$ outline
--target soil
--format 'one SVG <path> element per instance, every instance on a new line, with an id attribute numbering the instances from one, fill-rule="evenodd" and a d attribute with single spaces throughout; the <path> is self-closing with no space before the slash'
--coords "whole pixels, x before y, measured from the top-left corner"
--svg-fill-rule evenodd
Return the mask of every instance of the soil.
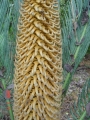
<path id="1" fill-rule="evenodd" d="M 66 96 L 63 100 L 62 106 L 61 109 L 61 113 L 62 117 L 61 120 L 68 120 L 68 117 L 70 120 L 74 120 L 73 119 L 70 115 L 70 108 L 72 108 L 74 104 L 74 102 L 77 102 L 78 98 L 78 96 L 80 93 L 84 84 L 89 77 L 90 79 L 90 54 L 89 54 L 87 55 L 86 55 L 82 62 L 80 64 L 77 70 L 72 79 L 72 81 L 70 85 Z"/>

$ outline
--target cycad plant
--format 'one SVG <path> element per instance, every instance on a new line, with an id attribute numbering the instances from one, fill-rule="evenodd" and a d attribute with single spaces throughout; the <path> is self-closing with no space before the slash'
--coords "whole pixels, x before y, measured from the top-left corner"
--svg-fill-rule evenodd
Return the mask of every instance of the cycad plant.
<path id="1" fill-rule="evenodd" d="M 89 0 L 31 0 L 0 0 L 0 76 L 0 109 L 5 112 L 7 106 L 9 107 L 7 102 L 7 105 L 2 103 L 8 101 L 12 103 L 11 99 L 7 99 L 4 93 L 9 88 L 8 85 L 12 83 L 13 75 L 14 61 L 15 61 L 14 85 L 14 115 L 15 120 L 29 120 L 27 119 L 36 120 L 59 120 L 60 108 L 61 101 L 62 83 L 61 84 L 62 78 L 62 63 L 64 69 L 63 73 L 64 77 L 63 86 L 63 92 L 64 96 L 67 93 L 68 87 L 77 68 L 82 59 L 86 53 L 89 45 L 90 45 L 89 33 L 90 29 L 90 19 Z M 85 108 L 88 103 L 89 103 L 90 99 L 89 95 L 90 91 L 86 92 L 84 89 L 89 88 L 89 82 L 87 82 L 81 94 L 78 98 L 79 99 L 74 111 L 74 115 L 72 114 L 73 119 L 83 120 L 89 119 L 86 113 Z M 13 120 L 12 110 L 8 112 L 10 112 L 10 119 Z M 16 42 L 16 51 L 15 60 L 14 60 L 15 46 Z M 60 8 L 58 7 L 59 5 L 57 1 L 61 4 Z M 59 19 L 59 8 L 61 12 Z M 61 40 L 61 30 L 62 32 L 62 43 Z M 4 69 L 4 74 L 1 73 Z M 20 5 L 20 11 L 18 10 Z M 19 19 L 18 19 L 19 13 L 20 15 Z M 81 95 L 84 100 L 81 99 Z M 60 20 L 61 22 L 61 28 L 60 25 Z M 17 21 L 19 22 L 17 26 Z M 87 101 L 86 103 L 85 99 L 89 101 Z M 2 115 L 0 110 L 0 115 Z M 0 120 L 2 117 L 0 116 Z"/>
<path id="2" fill-rule="evenodd" d="M 61 83 L 62 79 L 62 46 L 60 28 L 60 22 L 58 4 L 57 0 L 24 0 L 21 4 L 20 12 L 20 16 L 18 22 L 18 28 L 16 44 L 15 66 L 14 83 L 14 116 L 15 120 L 59 120 L 60 116 L 61 93 L 62 91 Z"/>

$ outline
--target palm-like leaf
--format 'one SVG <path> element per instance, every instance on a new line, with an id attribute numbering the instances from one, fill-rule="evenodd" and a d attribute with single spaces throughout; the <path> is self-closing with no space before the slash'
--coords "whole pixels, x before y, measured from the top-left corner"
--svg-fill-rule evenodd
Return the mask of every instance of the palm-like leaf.
<path id="1" fill-rule="evenodd" d="M 4 82 L 6 85 L 5 84 L 6 88 L 8 84 L 9 85 L 12 81 L 13 77 L 14 59 L 15 47 L 16 29 L 17 25 L 17 20 L 19 13 L 18 15 L 19 11 L 18 13 L 19 7 L 18 0 L 0 0 L 0 73 L 1 73 L 3 74 L 1 74 L 0 75 L 0 80 L 2 84 L 2 77 L 3 77 L 5 81 Z M 5 91 L 1 89 L 0 89 L 0 110 L 1 117 L 4 110 L 5 111 L 7 111 L 7 106 L 5 100 L 6 102 L 3 92 Z M 2 72 L 2 68 L 3 68 L 5 72 L 3 73 Z M 1 118 L 0 116 L 0 120 Z"/>
<path id="2" fill-rule="evenodd" d="M 0 60 L 1 66 L 5 67 L 6 71 L 6 74 L 5 75 L 6 79 L 10 79 L 8 80 L 12 79 L 13 72 L 14 54 L 15 50 L 14 47 L 15 49 L 15 44 L 16 30 L 17 20 L 18 14 L 17 10 L 19 9 L 18 5 L 18 1 L 16 0 L 11 2 L 8 0 L 5 1 L 1 0 L 0 3 Z M 16 5 L 17 3 L 17 7 Z"/>
<path id="3" fill-rule="evenodd" d="M 89 1 L 87 0 L 72 0 L 69 2 L 68 3 L 66 7 L 66 10 L 67 12 L 64 11 L 64 15 L 65 15 L 64 17 L 65 19 L 63 23 L 62 24 L 62 28 L 63 44 L 63 61 L 64 71 L 65 71 L 64 73 L 66 77 L 64 83 L 63 88 L 65 92 L 65 94 L 71 81 L 72 76 L 74 73 L 79 64 L 86 53 L 90 43 L 89 33 L 90 29 L 90 20 L 89 22 L 90 10 L 88 9 L 89 7 Z M 84 21 L 85 19 L 86 17 L 86 21 Z M 69 72 L 66 72 L 67 71 Z"/>

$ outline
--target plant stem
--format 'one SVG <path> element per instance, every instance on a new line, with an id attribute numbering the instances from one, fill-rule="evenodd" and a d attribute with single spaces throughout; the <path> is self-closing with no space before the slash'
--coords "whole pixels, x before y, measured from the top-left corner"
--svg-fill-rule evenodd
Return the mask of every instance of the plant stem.
<path id="1" fill-rule="evenodd" d="M 86 111 L 84 111 L 80 119 L 78 120 L 84 120 L 84 119 L 86 115 Z"/>
<path id="2" fill-rule="evenodd" d="M 6 101 L 8 109 L 10 115 L 10 119 L 13 120 L 14 120 L 13 112 L 11 107 L 10 100 L 8 99 L 6 99 Z M 2 79 L 2 83 L 5 91 L 6 87 L 4 79 Z"/>
<path id="3" fill-rule="evenodd" d="M 68 73 L 63 86 L 63 89 L 65 90 L 67 89 L 65 89 L 68 83 L 70 77 L 70 73 Z"/>
<path id="4" fill-rule="evenodd" d="M 85 34 L 87 26 L 87 23 L 86 26 L 84 28 L 83 32 L 81 36 L 80 41 L 80 43 L 83 38 Z M 75 59 L 77 58 L 80 47 L 81 46 L 78 46 L 74 56 L 74 60 Z"/>

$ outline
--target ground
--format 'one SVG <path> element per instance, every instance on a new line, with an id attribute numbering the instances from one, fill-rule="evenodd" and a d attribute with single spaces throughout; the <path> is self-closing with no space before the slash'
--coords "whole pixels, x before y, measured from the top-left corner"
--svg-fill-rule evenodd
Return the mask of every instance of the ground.
<path id="1" fill-rule="evenodd" d="M 78 98 L 78 96 L 80 93 L 85 82 L 86 82 L 87 78 L 90 78 L 90 54 L 86 56 L 85 57 L 81 63 L 80 64 L 74 76 L 73 75 L 73 79 L 69 87 L 66 97 L 64 99 L 63 104 L 62 102 L 61 115 L 62 116 L 61 120 L 68 120 L 68 116 L 70 119 L 71 120 L 73 120 L 71 116 L 70 115 L 70 108 L 73 107 L 73 103 L 76 102 L 77 102 Z"/>

